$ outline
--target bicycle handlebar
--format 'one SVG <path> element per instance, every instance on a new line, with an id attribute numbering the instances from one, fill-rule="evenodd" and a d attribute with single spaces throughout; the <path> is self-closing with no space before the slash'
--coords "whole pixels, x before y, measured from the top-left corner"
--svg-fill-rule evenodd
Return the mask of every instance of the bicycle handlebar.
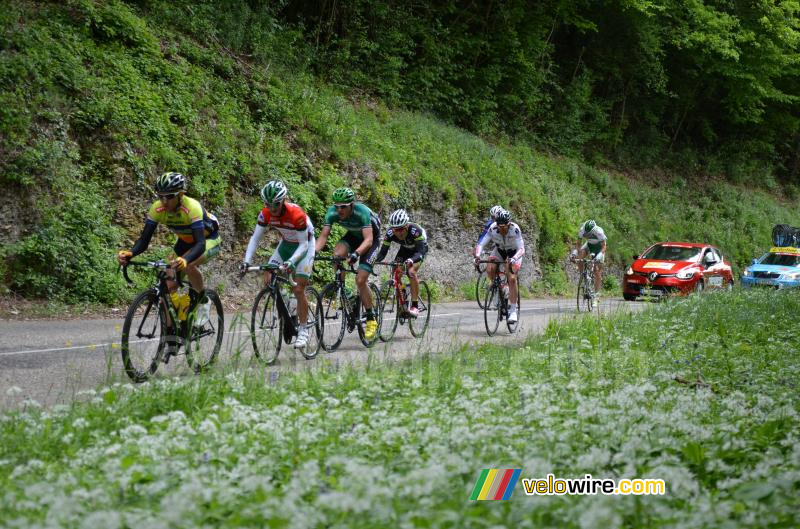
<path id="1" fill-rule="evenodd" d="M 273 271 L 277 278 L 285 281 L 293 287 L 298 284 L 293 280 L 292 276 L 293 272 L 288 272 L 281 275 L 282 270 L 278 267 L 271 266 L 268 264 L 263 265 L 249 266 L 246 270 L 246 272 L 261 271 L 268 270 Z"/>
<path id="2" fill-rule="evenodd" d="M 129 261 L 124 265 L 120 265 L 123 275 L 123 276 L 128 284 L 134 284 L 134 281 L 129 276 L 127 270 L 128 266 L 135 266 L 153 268 L 163 271 L 165 271 L 171 267 L 169 263 L 162 259 L 157 261 Z M 184 283 L 176 276 L 175 280 L 181 285 Z"/>

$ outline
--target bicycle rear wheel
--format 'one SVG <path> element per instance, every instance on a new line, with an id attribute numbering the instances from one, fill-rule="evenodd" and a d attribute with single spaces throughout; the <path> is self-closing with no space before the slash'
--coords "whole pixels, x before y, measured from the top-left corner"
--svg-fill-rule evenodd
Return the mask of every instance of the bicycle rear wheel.
<path id="1" fill-rule="evenodd" d="M 321 317 L 320 322 L 322 334 L 322 346 L 326 351 L 331 352 L 336 350 L 342 342 L 344 336 L 346 324 L 346 319 L 344 309 L 346 300 L 336 281 L 325 286 L 320 295 L 320 307 Z"/>
<path id="2" fill-rule="evenodd" d="M 275 294 L 269 286 L 262 289 L 256 297 L 251 313 L 251 339 L 255 357 L 267 364 L 275 363 L 283 342 L 282 335 L 283 326 L 276 307 Z"/>
<path id="3" fill-rule="evenodd" d="M 486 294 L 484 304 L 484 318 L 486 330 L 488 335 L 493 336 L 496 332 L 499 326 L 500 321 L 502 317 L 501 302 L 500 298 L 502 295 L 500 290 L 494 282 L 489 288 Z"/>
<path id="4" fill-rule="evenodd" d="M 312 359 L 317 356 L 321 344 L 322 332 L 321 327 L 322 323 L 320 294 L 311 286 L 307 286 L 305 289 L 306 298 L 308 303 L 308 318 L 307 322 L 308 336 L 307 346 L 299 350 L 306 359 Z"/>
<path id="5" fill-rule="evenodd" d="M 359 296 L 359 309 L 357 315 L 357 328 L 359 337 L 363 345 L 369 348 L 373 346 L 378 341 L 381 330 L 382 317 L 380 292 L 374 284 L 370 283 L 369 288 L 372 301 L 373 312 L 378 328 L 373 338 L 368 340 L 365 336 L 366 314 L 366 310 Z"/>
<path id="6" fill-rule="evenodd" d="M 207 321 L 193 323 L 194 318 L 190 317 L 185 325 L 192 325 L 187 334 L 186 355 L 188 364 L 196 373 L 200 373 L 208 369 L 215 361 L 222 345 L 224 330 L 224 316 L 222 304 L 216 292 L 210 289 L 206 289 L 206 296 L 210 302 L 210 311 Z"/>
<path id="7" fill-rule="evenodd" d="M 158 363 L 162 355 L 167 354 L 164 350 L 168 345 L 167 335 L 175 335 L 174 331 L 167 330 L 166 317 L 161 308 L 158 295 L 152 289 L 139 294 L 130 305 L 122 328 L 121 353 L 124 369 L 131 380 L 136 383 L 145 382 L 157 369 Z"/>
<path id="8" fill-rule="evenodd" d="M 485 272 L 485 267 L 478 272 L 478 276 L 476 280 L 475 291 L 475 297 L 478 304 L 481 309 L 485 308 L 484 307 L 483 303 L 487 290 L 487 276 Z"/>
<path id="9" fill-rule="evenodd" d="M 382 287 L 380 296 L 381 302 L 382 323 L 380 327 L 379 337 L 383 342 L 387 342 L 392 339 L 397 328 L 401 311 L 398 301 L 396 290 L 392 281 L 385 281 Z"/>
<path id="10" fill-rule="evenodd" d="M 425 281 L 420 281 L 419 286 L 419 299 L 418 304 L 419 316 L 416 318 L 409 318 L 409 328 L 412 335 L 419 338 L 423 336 L 428 326 L 431 313 L 431 296 L 430 291 Z"/>

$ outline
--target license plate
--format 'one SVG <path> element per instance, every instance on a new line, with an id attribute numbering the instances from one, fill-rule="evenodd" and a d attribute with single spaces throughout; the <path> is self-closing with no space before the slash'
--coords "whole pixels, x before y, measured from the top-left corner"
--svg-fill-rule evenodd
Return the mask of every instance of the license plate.
<path id="1" fill-rule="evenodd" d="M 755 281 L 756 284 L 761 285 L 774 286 L 776 282 L 772 279 L 757 278 Z"/>
<path id="2" fill-rule="evenodd" d="M 715 276 L 710 278 L 709 279 L 709 285 L 712 286 L 722 286 L 722 277 L 720 276 Z"/>
<path id="3" fill-rule="evenodd" d="M 656 289 L 642 289 L 641 292 L 642 295 L 657 296 L 661 296 L 664 294 L 663 291 Z"/>

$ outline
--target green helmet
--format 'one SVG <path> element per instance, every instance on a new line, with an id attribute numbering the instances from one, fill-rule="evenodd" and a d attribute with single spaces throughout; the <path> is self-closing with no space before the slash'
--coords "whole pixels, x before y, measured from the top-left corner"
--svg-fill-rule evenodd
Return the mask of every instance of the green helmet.
<path id="1" fill-rule="evenodd" d="M 593 220 L 587 220 L 583 225 L 583 232 L 586 233 L 590 233 L 596 226 L 596 222 Z"/>
<path id="2" fill-rule="evenodd" d="M 284 183 L 278 180 L 271 180 L 262 188 L 260 194 L 262 199 L 265 204 L 276 204 L 285 199 L 288 193 L 288 190 Z"/>
<path id="3" fill-rule="evenodd" d="M 336 189 L 333 193 L 332 198 L 335 203 L 351 203 L 355 201 L 355 194 L 353 190 L 347 187 L 342 187 Z"/>

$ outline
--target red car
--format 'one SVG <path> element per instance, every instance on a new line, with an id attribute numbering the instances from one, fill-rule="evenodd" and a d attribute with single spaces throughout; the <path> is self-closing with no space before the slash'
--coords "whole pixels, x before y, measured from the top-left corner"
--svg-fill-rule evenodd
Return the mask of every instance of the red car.
<path id="1" fill-rule="evenodd" d="M 640 296 L 653 296 L 660 297 L 672 294 L 685 295 L 694 292 L 700 292 L 706 288 L 731 288 L 733 284 L 732 268 L 716 247 L 707 244 L 678 242 L 661 242 L 650 246 L 639 256 L 633 256 L 635 260 L 625 273 L 623 285 L 623 296 L 625 300 L 634 300 Z"/>

